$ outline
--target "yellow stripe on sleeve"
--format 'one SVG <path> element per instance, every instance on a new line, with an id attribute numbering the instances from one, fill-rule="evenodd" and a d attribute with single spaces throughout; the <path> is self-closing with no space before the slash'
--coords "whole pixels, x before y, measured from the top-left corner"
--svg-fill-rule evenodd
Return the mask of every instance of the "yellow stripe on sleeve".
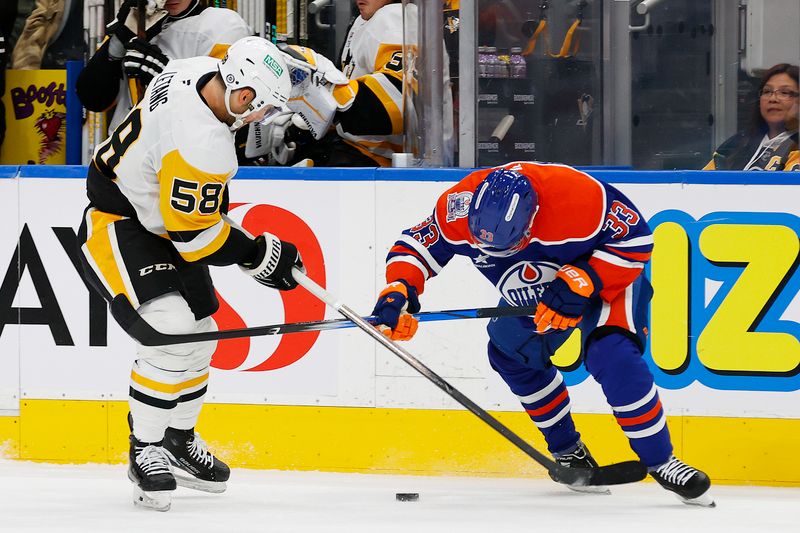
<path id="1" fill-rule="evenodd" d="M 231 229 L 230 225 L 225 224 L 218 236 L 213 239 L 209 244 L 200 249 L 189 252 L 190 251 L 181 251 L 180 254 L 182 258 L 189 262 L 194 262 L 209 256 L 221 248 L 228 238 L 230 234 Z"/>

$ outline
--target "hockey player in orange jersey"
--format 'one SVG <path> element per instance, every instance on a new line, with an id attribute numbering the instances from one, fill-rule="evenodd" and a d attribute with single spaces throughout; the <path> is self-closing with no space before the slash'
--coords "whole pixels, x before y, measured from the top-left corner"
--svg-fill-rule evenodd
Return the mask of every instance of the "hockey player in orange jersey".
<path id="1" fill-rule="evenodd" d="M 488 355 L 492 368 L 500 374 L 546 440 L 556 461 L 565 466 L 592 467 L 597 465 L 576 429 L 570 413 L 570 396 L 560 373 L 549 360 L 577 327 L 582 332 L 584 364 L 601 388 L 632 448 L 660 486 L 675 493 L 684 503 L 713 506 L 708 475 L 674 457 L 666 418 L 653 377 L 642 357 L 647 336 L 648 304 L 653 291 L 642 271 L 652 252 L 653 238 L 647 223 L 630 200 L 613 187 L 565 165 L 517 162 L 471 173 L 440 196 L 430 218 L 404 231 L 388 253 L 386 271 L 387 287 L 381 292 L 374 310 L 385 334 L 398 341 L 412 338 L 418 325 L 412 314 L 420 309 L 419 298 L 428 280 L 437 275 L 455 255 L 465 256 L 502 294 L 500 305 L 536 306 L 535 316 L 492 319 L 488 326 Z"/>

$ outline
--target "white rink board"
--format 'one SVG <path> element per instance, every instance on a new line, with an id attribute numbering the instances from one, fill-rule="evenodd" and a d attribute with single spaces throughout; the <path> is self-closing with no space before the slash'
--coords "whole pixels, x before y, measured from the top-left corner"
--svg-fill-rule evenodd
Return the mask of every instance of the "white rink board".
<path id="1" fill-rule="evenodd" d="M 77 228 L 86 203 L 83 179 L 27 179 L 0 180 L 2 209 L 0 216 L 6 230 L 0 237 L 0 259 L 8 268 L 24 224 L 28 229 L 74 345 L 57 346 L 46 325 L 6 325 L 0 338 L 0 409 L 17 409 L 16 391 L 23 398 L 61 399 L 126 399 L 130 364 L 135 355 L 134 344 L 109 317 L 108 346 L 89 346 L 88 293 L 52 228 Z M 231 217 L 238 221 L 256 205 L 275 205 L 296 215 L 309 227 L 322 249 L 327 289 L 357 311 L 368 315 L 383 284 L 383 258 L 401 230 L 422 221 L 431 213 L 436 197 L 451 184 L 445 182 L 237 180 L 231 186 L 232 204 Z M 270 371 L 245 371 L 267 360 L 280 341 L 276 336 L 254 339 L 245 359 L 233 370 L 214 370 L 207 399 L 211 402 L 262 404 L 416 408 L 460 408 L 434 386 L 356 329 L 322 332 L 308 353 L 291 365 Z M 796 376 L 764 376 L 748 380 L 734 376 L 711 376 L 707 382 L 683 383 L 657 373 L 668 414 L 800 418 L 800 394 Z M 424 324 L 407 349 L 487 409 L 519 411 L 518 402 L 489 367 L 485 353 L 485 321 L 462 321 Z M 719 212 L 764 213 L 777 213 L 790 218 L 800 214 L 800 186 L 774 185 L 626 184 L 619 185 L 648 218 L 674 209 L 696 219 Z M 464 260 L 456 257 L 443 273 L 427 285 L 422 301 L 424 310 L 464 308 L 496 305 L 496 290 Z M 211 269 L 219 291 L 249 326 L 284 322 L 285 317 L 279 294 L 257 284 L 234 267 Z M 590 378 L 571 388 L 573 411 L 586 413 L 609 412 L 598 387 Z M 25 272 L 17 290 L 15 307 L 39 308 L 41 304 L 29 272 Z M 800 322 L 800 303 L 797 298 L 783 311 L 782 320 L 795 326 Z M 326 309 L 325 318 L 338 318 L 335 312 Z"/>
<path id="2" fill-rule="evenodd" d="M 19 202 L 17 202 L 19 181 L 11 179 L 0 179 L 0 226 L 6 229 L 0 239 L 3 244 L 0 248 L 0 264 L 3 268 L 4 284 L 18 277 L 18 266 L 13 262 L 16 246 L 16 239 L 20 232 Z M 7 323 L 3 328 L 0 338 L 0 410 L 17 411 L 19 403 L 20 379 L 19 371 L 20 357 L 19 337 L 20 333 L 19 328 Z M 19 296 L 13 299 L 13 306 L 19 306 Z"/>

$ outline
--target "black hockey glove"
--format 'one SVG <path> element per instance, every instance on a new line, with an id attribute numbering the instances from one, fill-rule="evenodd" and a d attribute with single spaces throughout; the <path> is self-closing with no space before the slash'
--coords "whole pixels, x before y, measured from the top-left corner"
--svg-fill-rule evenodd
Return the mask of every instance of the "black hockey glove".
<path id="1" fill-rule="evenodd" d="M 123 0 L 115 20 L 107 26 L 107 34 L 110 36 L 116 36 L 123 44 L 128 42 L 132 39 L 137 36 L 138 24 L 138 11 L 137 6 L 138 0 Z M 168 13 L 164 10 L 155 9 L 154 4 L 150 7 L 146 8 L 145 21 L 145 40 L 149 41 L 161 31 L 164 20 Z"/>
<path id="2" fill-rule="evenodd" d="M 241 265 L 243 271 L 250 275 L 261 284 L 280 290 L 290 290 L 296 287 L 297 283 L 292 274 L 293 266 L 305 272 L 301 257 L 295 245 L 286 241 L 282 241 L 272 234 L 264 233 L 256 238 L 256 243 L 259 249 L 259 253 L 253 263 Z"/>
<path id="3" fill-rule="evenodd" d="M 140 80 L 145 87 L 152 81 L 152 79 L 163 71 L 169 59 L 161 50 L 157 45 L 149 43 L 139 38 L 135 38 L 126 44 L 126 53 L 123 59 L 123 69 L 128 78 L 132 78 Z"/>

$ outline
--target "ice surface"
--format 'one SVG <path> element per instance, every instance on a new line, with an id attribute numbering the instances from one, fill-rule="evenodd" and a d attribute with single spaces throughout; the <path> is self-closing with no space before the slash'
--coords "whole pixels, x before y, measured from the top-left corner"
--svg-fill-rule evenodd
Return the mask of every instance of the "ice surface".
<path id="1" fill-rule="evenodd" d="M 252 532 L 432 533 L 579 532 L 586 533 L 619 532 L 800 532 L 800 488 L 714 486 L 717 508 L 711 509 L 685 506 L 652 482 L 615 487 L 611 496 L 578 494 L 547 480 L 452 477 L 428 477 L 246 470 L 234 469 L 227 493 L 218 496 L 179 488 L 174 495 L 171 511 L 162 513 L 134 508 L 131 499 L 132 488 L 121 465 L 56 465 L 0 460 L 0 532 L 126 532 L 149 533 Z M 418 502 L 399 502 L 394 499 L 397 492 L 419 492 Z"/>

